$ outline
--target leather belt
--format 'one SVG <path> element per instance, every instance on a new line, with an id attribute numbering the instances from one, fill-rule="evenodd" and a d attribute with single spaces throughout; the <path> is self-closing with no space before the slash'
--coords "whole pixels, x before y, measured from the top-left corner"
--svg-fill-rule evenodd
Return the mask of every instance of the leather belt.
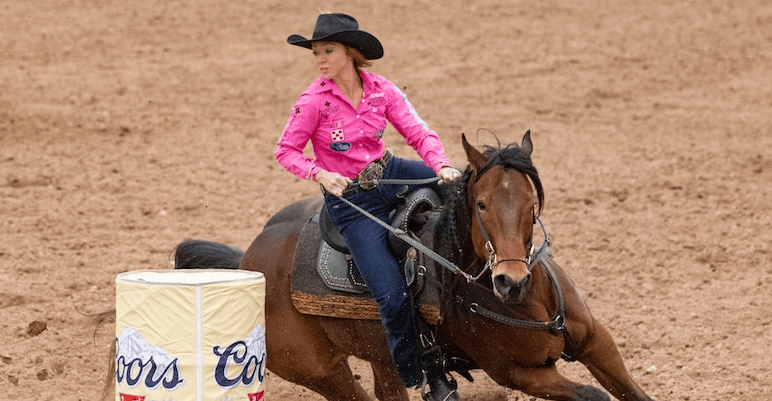
<path id="1" fill-rule="evenodd" d="M 363 190 L 369 190 L 373 189 L 378 185 L 370 181 L 372 181 L 381 179 L 385 170 L 394 156 L 394 152 L 390 149 L 386 149 L 383 156 L 367 165 L 352 182 L 343 192 L 344 195 L 357 192 Z"/>
<path id="2" fill-rule="evenodd" d="M 386 149 L 381 158 L 373 161 L 362 169 L 358 176 L 352 180 L 350 184 L 343 191 L 343 196 L 361 191 L 368 191 L 378 186 L 377 182 L 371 182 L 383 178 L 383 173 L 389 166 L 389 164 L 394 157 L 394 151 L 390 149 Z M 322 185 L 322 192 L 325 196 L 330 194 Z"/>
<path id="3" fill-rule="evenodd" d="M 383 156 L 367 165 L 360 173 L 356 180 L 361 188 L 365 190 L 373 189 L 378 184 L 372 183 L 366 183 L 370 181 L 381 179 L 386 168 L 393 157 L 393 151 L 390 149 L 386 149 Z"/>

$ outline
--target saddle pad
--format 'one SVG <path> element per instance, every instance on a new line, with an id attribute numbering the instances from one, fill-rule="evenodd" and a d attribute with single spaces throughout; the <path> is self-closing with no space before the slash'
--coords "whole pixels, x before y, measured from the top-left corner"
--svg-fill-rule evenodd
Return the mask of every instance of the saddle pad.
<path id="1" fill-rule="evenodd" d="M 355 319 L 380 320 L 377 303 L 368 291 L 360 293 L 331 288 L 325 282 L 317 269 L 320 257 L 320 250 L 324 251 L 323 241 L 319 227 L 318 214 L 306 223 L 299 236 L 293 263 L 291 283 L 291 297 L 293 304 L 298 311 L 306 314 Z M 439 292 L 434 286 L 429 285 L 422 291 L 417 299 L 417 310 L 428 324 L 437 324 L 441 323 Z M 330 254 L 338 252 L 331 248 Z"/>

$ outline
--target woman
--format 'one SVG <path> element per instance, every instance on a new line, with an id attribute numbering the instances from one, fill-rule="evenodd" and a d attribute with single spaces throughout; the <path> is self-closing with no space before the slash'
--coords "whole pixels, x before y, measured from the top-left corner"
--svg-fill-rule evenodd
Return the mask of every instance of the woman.
<path id="1" fill-rule="evenodd" d="M 394 185 L 362 186 L 357 183 L 377 178 L 421 179 L 439 176 L 441 185 L 460 178 L 460 172 L 452 167 L 437 134 L 420 119 L 406 97 L 393 83 L 382 77 L 362 70 L 371 65 L 369 61 L 383 57 L 382 44 L 372 35 L 359 29 L 356 19 L 344 13 L 319 14 L 311 39 L 294 34 L 287 39 L 288 43 L 312 50 L 320 77 L 297 99 L 274 154 L 280 164 L 299 178 L 313 180 L 322 185 L 329 216 L 346 240 L 358 269 L 378 304 L 390 351 L 400 377 L 406 387 L 420 386 L 426 378 L 434 400 L 460 400 L 454 385 L 449 382 L 437 358 L 422 358 L 423 352 L 419 338 L 420 333 L 412 298 L 398 265 L 387 245 L 387 230 L 343 202 L 341 196 L 365 209 L 383 221 L 389 221 L 389 212 L 398 204 L 397 192 L 402 188 Z M 394 157 L 381 140 L 388 120 L 417 152 L 424 162 Z M 314 159 L 304 156 L 303 150 L 310 139 L 313 146 Z"/>

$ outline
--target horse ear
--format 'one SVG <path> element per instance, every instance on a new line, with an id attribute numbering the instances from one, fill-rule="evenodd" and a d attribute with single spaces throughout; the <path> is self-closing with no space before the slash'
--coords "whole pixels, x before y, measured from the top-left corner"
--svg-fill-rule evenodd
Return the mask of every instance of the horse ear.
<path id="1" fill-rule="evenodd" d="M 462 141 L 463 147 L 467 155 L 468 160 L 474 170 L 478 171 L 484 167 L 487 161 L 487 160 L 483 154 L 473 146 L 469 144 L 464 134 L 462 134 Z"/>
<path id="2" fill-rule="evenodd" d="M 532 154 L 533 149 L 533 145 L 532 141 L 530 137 L 530 130 L 527 130 L 521 142 L 521 149 L 526 152 L 529 156 Z"/>

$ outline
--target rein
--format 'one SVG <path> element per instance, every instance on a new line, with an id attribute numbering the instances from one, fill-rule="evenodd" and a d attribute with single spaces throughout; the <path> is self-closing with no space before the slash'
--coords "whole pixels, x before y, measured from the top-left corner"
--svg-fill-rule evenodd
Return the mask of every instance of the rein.
<path id="1" fill-rule="evenodd" d="M 537 322 L 515 319 L 495 312 L 482 306 L 477 302 L 473 301 L 468 303 L 460 296 L 456 296 L 456 301 L 461 304 L 466 304 L 470 312 L 485 317 L 503 324 L 525 329 L 565 331 L 565 306 L 563 292 L 554 270 L 549 262 L 543 258 L 548 252 L 549 237 L 547 238 L 539 249 L 533 253 L 531 261 L 528 265 L 528 271 L 532 270 L 541 261 L 548 274 L 558 298 L 558 310 L 553 318 L 547 322 Z M 483 291 L 487 294 L 493 293 L 488 288 L 476 285 L 477 289 Z"/>
<path id="2" fill-rule="evenodd" d="M 538 223 L 543 233 L 544 239 L 542 244 L 537 250 L 533 251 L 524 259 L 506 259 L 498 260 L 489 235 L 485 229 L 478 211 L 477 222 L 486 242 L 485 246 L 489 253 L 489 257 L 485 267 L 480 273 L 475 276 L 466 273 L 453 263 L 413 238 L 405 231 L 391 226 L 357 205 L 340 195 L 339 199 L 375 222 L 393 234 L 447 269 L 454 274 L 464 277 L 476 292 L 485 292 L 484 296 L 491 294 L 491 290 L 476 283 L 488 269 L 492 270 L 497 264 L 506 261 L 519 261 L 525 263 L 529 272 L 540 262 L 545 267 L 558 298 L 558 310 L 553 318 L 546 322 L 538 322 L 516 319 L 493 311 L 482 306 L 477 302 L 467 302 L 461 295 L 456 295 L 456 302 L 468 308 L 469 312 L 512 327 L 531 330 L 548 330 L 562 333 L 569 349 L 573 351 L 575 347 L 565 324 L 566 320 L 564 297 L 562 289 L 552 266 L 543 256 L 549 253 L 551 240 L 541 219 L 534 214 L 534 224 Z M 354 184 L 383 184 L 420 185 L 438 181 L 439 177 L 429 179 L 413 180 L 384 179 L 367 181 Z M 563 358 L 569 361 L 575 360 L 570 354 L 563 353 Z M 528 247 L 533 250 L 533 244 Z"/>
<path id="3" fill-rule="evenodd" d="M 390 226 L 370 213 L 342 196 L 337 197 L 342 201 L 378 224 L 400 239 L 412 246 L 455 274 L 463 276 L 468 283 L 475 282 L 489 269 L 491 270 L 500 263 L 508 261 L 520 261 L 527 265 L 530 272 L 535 265 L 533 255 L 542 252 L 549 244 L 550 239 L 541 220 L 534 215 L 534 224 L 538 221 L 544 234 L 544 241 L 539 250 L 528 255 L 526 259 L 512 258 L 498 260 L 496 252 L 492 244 L 491 239 L 481 219 L 479 211 L 476 213 L 478 225 L 486 241 L 485 246 L 489 254 L 488 260 L 484 269 L 475 276 L 468 274 L 452 262 L 443 257 L 411 237 L 403 230 Z M 353 185 L 363 186 L 368 185 L 374 187 L 380 184 L 405 185 L 423 185 L 434 182 L 439 181 L 441 177 L 433 177 L 425 179 L 376 179 L 354 183 Z M 532 244 L 527 248 L 532 249 Z"/>
<path id="4" fill-rule="evenodd" d="M 342 196 L 338 196 L 339 199 L 378 224 L 400 239 L 412 246 L 455 274 L 460 275 L 466 278 L 468 282 L 473 281 L 473 277 L 466 273 L 453 263 L 411 237 L 408 233 L 403 230 L 392 227 L 367 211 Z M 375 180 L 357 183 L 358 184 L 366 183 L 383 184 L 411 184 L 420 185 L 438 181 L 440 177 L 434 177 L 429 179 L 413 180 L 393 180 L 389 179 Z"/>
<path id="5" fill-rule="evenodd" d="M 517 328 L 529 330 L 545 330 L 562 334 L 566 347 L 561 357 L 568 362 L 576 361 L 578 347 L 569 332 L 566 323 L 565 301 L 562 289 L 550 260 L 545 257 L 549 252 L 548 240 L 534 253 L 528 267 L 529 271 L 540 261 L 547 272 L 558 299 L 558 310 L 550 320 L 545 322 L 537 322 L 513 318 L 486 308 L 479 304 L 479 298 L 488 298 L 492 296 L 492 290 L 473 282 L 471 287 L 467 292 L 468 298 L 472 298 L 471 302 L 460 295 L 456 295 L 455 300 L 462 308 L 467 308 L 470 314 L 481 316 L 502 324 Z M 538 220 L 543 229 L 543 223 Z"/>

